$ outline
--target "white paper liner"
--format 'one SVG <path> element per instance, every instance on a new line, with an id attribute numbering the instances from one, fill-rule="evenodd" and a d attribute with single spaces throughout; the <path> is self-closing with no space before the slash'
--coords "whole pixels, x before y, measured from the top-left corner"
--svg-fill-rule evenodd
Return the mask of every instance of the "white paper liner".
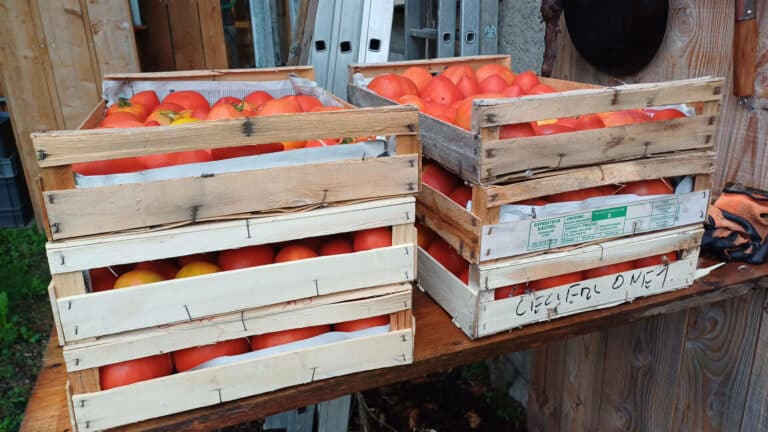
<path id="1" fill-rule="evenodd" d="M 130 173 L 87 176 L 75 174 L 76 188 L 87 188 L 100 187 L 121 184 L 131 184 L 180 178 L 199 177 L 204 175 L 228 173 L 281 167 L 292 166 L 347 160 L 357 160 L 365 158 L 386 157 L 394 153 L 395 145 L 393 140 L 377 139 L 379 140 L 350 144 L 343 144 L 325 147 L 308 148 L 214 161 L 188 164 L 159 168 Z"/>
<path id="2" fill-rule="evenodd" d="M 224 356 L 213 359 L 201 364 L 189 370 L 196 370 L 208 368 L 221 365 L 229 364 L 251 359 L 259 358 L 286 352 L 295 351 L 308 348 L 363 337 L 384 334 L 390 332 L 390 324 L 374 327 L 352 332 L 340 332 L 336 331 L 326 333 L 310 338 L 299 341 L 232 356 Z"/>
<path id="3" fill-rule="evenodd" d="M 506 204 L 501 206 L 499 223 L 514 222 L 544 218 L 562 215 L 570 212 L 594 210 L 614 205 L 625 204 L 667 196 L 667 194 L 663 195 L 643 196 L 631 194 L 619 194 L 615 195 L 588 198 L 582 201 L 574 201 L 548 204 L 543 206 L 523 205 Z M 674 195 L 680 195 L 692 192 L 693 188 L 694 176 L 685 176 L 675 188 Z M 470 199 L 467 204 L 466 208 L 471 212 L 472 204 Z"/>

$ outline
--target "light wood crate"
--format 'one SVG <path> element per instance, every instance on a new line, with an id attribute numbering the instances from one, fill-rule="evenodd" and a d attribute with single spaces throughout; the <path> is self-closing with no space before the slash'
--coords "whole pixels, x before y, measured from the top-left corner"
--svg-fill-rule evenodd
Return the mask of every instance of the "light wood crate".
<path id="1" fill-rule="evenodd" d="M 711 174 L 714 170 L 715 156 L 711 152 L 679 154 L 570 169 L 535 175 L 528 179 L 501 185 L 472 185 L 472 210 L 468 210 L 429 185 L 423 184 L 417 203 L 418 219 L 454 247 L 464 258 L 473 263 L 482 263 L 537 251 L 543 251 L 590 241 L 598 241 L 703 222 L 707 213 L 711 184 Z M 501 206 L 548 195 L 594 187 L 667 177 L 684 176 L 694 176 L 693 192 L 654 198 L 627 204 L 608 204 L 593 210 L 581 210 L 544 218 L 533 217 L 524 221 L 500 223 Z M 580 225 L 584 227 L 592 223 L 594 235 L 568 239 L 563 218 L 583 215 L 588 218 L 597 213 L 617 209 L 624 211 L 621 229 L 598 229 L 600 223 L 586 222 Z M 537 226 L 554 222 L 564 229 L 539 237 Z M 664 208 L 667 216 L 659 218 L 653 215 L 657 208 Z"/>
<path id="2" fill-rule="evenodd" d="M 703 229 L 694 226 L 608 241 L 603 243 L 574 248 L 565 251 L 520 257 L 479 265 L 470 265 L 469 285 L 465 284 L 420 248 L 418 255 L 419 276 L 417 284 L 451 315 L 455 324 L 473 339 L 531 324 L 600 308 L 609 307 L 642 297 L 685 288 L 693 283 Z M 658 265 L 582 281 L 578 283 L 537 291 L 499 300 L 494 299 L 494 289 L 573 272 L 637 259 L 673 251 L 680 251 L 680 259 L 667 265 Z"/>
<path id="3" fill-rule="evenodd" d="M 103 100 L 78 130 L 34 133 L 32 137 L 41 170 L 40 189 L 47 222 L 45 226 L 49 239 L 60 239 L 172 224 L 193 222 L 247 213 L 292 209 L 404 195 L 415 195 L 418 191 L 420 149 L 417 137 L 418 114 L 413 107 L 390 107 L 207 121 L 184 125 L 123 129 L 93 129 L 103 117 L 105 104 Z M 396 154 L 391 156 L 329 162 L 137 183 L 76 189 L 71 165 L 75 163 L 193 150 L 231 147 L 334 137 L 357 137 L 362 136 L 393 136 L 396 141 Z M 199 71 L 113 75 L 106 79 L 174 81 L 254 81 L 285 80 L 291 72 L 305 78 L 314 78 L 313 69 L 304 67 L 257 70 Z"/>
<path id="4" fill-rule="evenodd" d="M 390 330 L 386 333 L 365 336 L 246 359 L 232 363 L 184 372 L 101 391 L 98 381 L 98 367 L 93 367 L 68 373 L 68 397 L 73 431 L 97 431 L 264 393 L 286 387 L 362 371 L 412 363 L 415 326 L 411 312 L 412 284 L 399 284 L 319 296 L 305 302 L 295 302 L 259 308 L 213 318 L 203 327 L 193 328 L 184 323 L 124 337 L 122 343 L 111 339 L 89 343 L 65 353 L 68 365 L 76 358 L 90 357 L 99 363 L 112 362 L 116 352 L 128 345 L 140 345 L 155 352 L 160 346 L 197 344 L 203 337 L 212 341 L 230 340 L 256 334 L 364 318 L 386 314 L 390 314 Z"/>
<path id="5" fill-rule="evenodd" d="M 540 76 L 540 80 L 560 93 L 506 99 L 477 100 L 473 105 L 471 131 L 420 113 L 419 133 L 424 155 L 468 181 L 478 184 L 496 184 L 542 172 L 566 168 L 601 164 L 613 161 L 650 158 L 654 156 L 683 151 L 712 149 L 714 145 L 714 138 L 724 83 L 723 78 L 707 77 L 686 80 L 604 87 L 549 78 Z M 692 117 L 543 136 L 508 139 L 499 139 L 500 127 L 504 125 L 611 111 L 646 108 L 674 104 L 688 104 L 696 107 L 697 115 Z M 492 55 L 486 56 L 350 65 L 348 91 L 351 103 L 363 107 L 393 105 L 397 102 L 376 94 L 356 82 L 356 73 L 368 78 L 387 73 L 401 73 L 411 66 L 422 66 L 436 74 L 453 65 L 468 65 L 474 68 L 490 63 L 511 66 L 510 56 Z"/>

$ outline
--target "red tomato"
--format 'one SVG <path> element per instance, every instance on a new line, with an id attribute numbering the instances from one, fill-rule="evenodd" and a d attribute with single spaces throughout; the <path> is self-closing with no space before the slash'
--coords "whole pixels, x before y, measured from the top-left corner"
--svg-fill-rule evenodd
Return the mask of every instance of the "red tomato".
<path id="1" fill-rule="evenodd" d="M 456 87 L 460 92 L 463 98 L 466 98 L 477 94 L 481 92 L 481 87 L 475 78 L 471 76 L 463 76 L 459 81 Z"/>
<path id="2" fill-rule="evenodd" d="M 469 265 L 467 265 L 461 272 L 458 276 L 458 277 L 465 285 L 469 285 Z"/>
<path id="3" fill-rule="evenodd" d="M 651 121 L 661 121 L 668 120 L 676 118 L 682 118 L 687 116 L 680 111 L 676 109 L 664 109 L 662 110 L 643 110 L 651 119 Z"/>
<path id="4" fill-rule="evenodd" d="M 156 108 L 160 103 L 157 95 L 155 91 L 151 90 L 146 90 L 135 94 L 130 98 L 130 102 L 139 104 L 145 107 L 150 112 Z"/>
<path id="5" fill-rule="evenodd" d="M 545 197 L 546 201 L 553 203 L 559 202 L 580 201 L 590 198 L 610 195 L 614 193 L 614 188 L 610 186 L 601 186 L 578 190 L 559 193 Z"/>
<path id="6" fill-rule="evenodd" d="M 566 118 L 561 118 L 557 120 L 556 124 L 575 130 L 579 130 L 578 129 L 580 125 L 580 121 L 578 117 L 564 117 Z"/>
<path id="7" fill-rule="evenodd" d="M 570 132 L 574 132 L 574 129 L 559 123 L 538 125 L 536 122 L 532 122 L 531 126 L 537 136 L 551 135 Z"/>
<path id="8" fill-rule="evenodd" d="M 527 94 L 530 95 L 536 95 L 553 93 L 557 92 L 552 88 L 544 84 L 538 84 L 529 90 Z"/>
<path id="9" fill-rule="evenodd" d="M 202 346 L 179 350 L 172 353 L 175 367 L 178 372 L 184 372 L 208 361 L 219 357 L 237 355 L 250 351 L 250 345 L 247 339 L 235 339 Z"/>
<path id="10" fill-rule="evenodd" d="M 352 332 L 362 330 L 368 328 L 381 326 L 390 324 L 390 319 L 389 315 L 381 315 L 374 317 L 366 318 L 338 323 L 333 325 L 334 331 L 345 332 Z"/>
<path id="11" fill-rule="evenodd" d="M 216 263 L 217 261 L 216 255 L 212 253 L 202 253 L 198 254 L 195 254 L 178 257 L 177 259 L 179 267 L 183 267 L 190 263 L 195 262 L 204 261 L 212 263 Z"/>
<path id="12" fill-rule="evenodd" d="M 319 106 L 322 106 L 322 104 L 318 98 L 312 96 L 306 95 L 297 95 L 286 97 L 299 105 L 303 112 L 311 112 L 311 110 Z"/>
<path id="13" fill-rule="evenodd" d="M 125 173 L 141 171 L 145 167 L 134 157 L 122 158 L 102 161 L 86 162 L 73 164 L 72 167 L 73 172 L 88 176 L 93 175 L 103 175 Z"/>
<path id="14" fill-rule="evenodd" d="M 458 204 L 466 208 L 467 202 L 471 200 L 472 196 L 472 189 L 468 186 L 461 185 L 456 188 L 447 196 L 451 199 Z"/>
<path id="15" fill-rule="evenodd" d="M 538 78 L 534 72 L 529 70 L 517 75 L 514 80 L 513 84 L 520 87 L 524 94 L 528 94 L 531 89 L 540 84 Z"/>
<path id="16" fill-rule="evenodd" d="M 218 107 L 216 106 L 225 105 L 237 105 L 242 103 L 242 100 L 232 96 L 225 96 L 223 97 L 222 97 L 212 105 L 211 109 Z"/>
<path id="17" fill-rule="evenodd" d="M 494 74 L 489 76 L 479 83 L 479 87 L 482 93 L 502 93 L 509 85 L 501 76 Z"/>
<path id="18" fill-rule="evenodd" d="M 499 288 L 494 290 L 494 300 L 500 300 L 508 298 L 515 296 L 523 295 L 525 292 L 525 284 L 517 284 Z"/>
<path id="19" fill-rule="evenodd" d="M 606 127 L 611 127 L 629 124 L 641 123 L 650 121 L 650 117 L 649 117 L 641 111 L 631 110 L 626 110 L 622 111 L 608 112 L 598 114 Z"/>
<path id="20" fill-rule="evenodd" d="M 420 223 L 416 223 L 417 233 L 417 242 L 418 246 L 425 250 L 431 245 L 434 240 L 436 236 L 434 232 L 425 226 Z"/>
<path id="21" fill-rule="evenodd" d="M 310 238 L 305 238 L 298 241 L 298 243 L 302 244 L 317 252 L 322 244 L 323 244 L 324 239 L 321 237 L 308 237 Z"/>
<path id="22" fill-rule="evenodd" d="M 152 271 L 161 275 L 166 279 L 173 279 L 177 273 L 179 269 L 172 260 L 159 260 L 143 262 L 136 264 L 135 269 L 148 270 Z"/>
<path id="23" fill-rule="evenodd" d="M 208 162 L 212 160 L 211 154 L 209 150 L 193 150 L 195 151 L 190 151 L 140 156 L 136 158 L 144 167 L 146 169 L 151 169 L 178 165 L 202 162 Z"/>
<path id="24" fill-rule="evenodd" d="M 532 198 L 534 199 L 530 199 L 514 203 L 512 204 L 518 205 L 539 206 L 543 206 L 549 204 L 550 202 L 540 198 Z"/>
<path id="25" fill-rule="evenodd" d="M 652 180 L 648 180 L 629 183 L 617 190 L 615 194 L 633 194 L 643 196 L 669 194 L 673 194 L 675 190 L 665 182 L 659 179 Z"/>
<path id="26" fill-rule="evenodd" d="M 635 268 L 642 268 L 671 263 L 677 261 L 677 252 L 669 252 L 669 253 L 652 256 L 639 259 L 634 261 Z"/>
<path id="27" fill-rule="evenodd" d="M 502 94 L 507 97 L 512 98 L 523 96 L 524 94 L 522 90 L 519 85 L 514 84 L 502 90 Z"/>
<path id="28" fill-rule="evenodd" d="M 435 76 L 426 84 L 421 93 L 421 97 L 427 102 L 431 101 L 436 103 L 449 105 L 463 99 L 460 91 L 451 80 L 441 75 L 442 76 Z"/>
<path id="29" fill-rule="evenodd" d="M 246 156 L 250 156 L 283 151 L 284 148 L 282 143 L 269 143 L 271 144 L 252 145 L 236 147 L 216 148 L 211 150 L 211 155 L 213 160 L 220 160 Z"/>
<path id="30" fill-rule="evenodd" d="M 92 292 L 96 292 L 110 290 L 113 288 L 114 284 L 118 277 L 109 267 L 105 267 L 103 268 L 94 268 L 89 271 L 90 284 Z"/>
<path id="31" fill-rule="evenodd" d="M 355 252 L 353 248 L 352 243 L 348 238 L 339 236 L 330 239 L 324 242 L 321 246 L 319 250 L 320 256 L 325 256 L 342 254 Z"/>
<path id="32" fill-rule="evenodd" d="M 169 375 L 173 372 L 173 366 L 170 354 L 162 354 L 123 362 L 100 367 L 99 370 L 100 386 L 101 390 L 105 390 L 138 382 Z"/>
<path id="33" fill-rule="evenodd" d="M 115 113 L 120 112 L 127 112 L 136 116 L 140 124 L 150 113 L 151 109 L 139 103 L 135 103 L 130 100 L 121 98 L 121 99 L 107 108 L 105 120 Z M 109 126 L 112 127 L 136 127 L 134 126 Z"/>
<path id="34" fill-rule="evenodd" d="M 434 164 L 424 164 L 422 171 L 422 182 L 436 189 L 446 195 L 450 194 L 460 183 L 460 179 L 456 176 L 448 172 L 438 165 Z"/>
<path id="35" fill-rule="evenodd" d="M 208 111 L 210 111 L 210 104 L 201 94 L 195 91 L 178 91 L 171 93 L 164 98 L 162 102 L 165 103 L 174 103 L 179 105 L 186 109 L 194 111 L 199 111 L 204 118 Z"/>
<path id="36" fill-rule="evenodd" d="M 300 243 L 291 243 L 280 249 L 275 258 L 275 263 L 280 263 L 316 257 L 318 256 L 314 249 Z"/>
<path id="37" fill-rule="evenodd" d="M 584 279 L 583 272 L 575 272 L 533 281 L 528 286 L 535 291 L 552 288 L 554 287 L 572 284 L 576 283 Z"/>
<path id="38" fill-rule="evenodd" d="M 500 130 L 499 139 L 508 139 L 534 136 L 535 134 L 533 129 L 530 123 L 520 123 L 518 124 L 513 124 L 502 126 Z"/>
<path id="39" fill-rule="evenodd" d="M 455 275 L 460 275 L 467 265 L 467 261 L 464 260 L 460 254 L 447 243 L 441 239 L 436 239 L 427 250 L 427 253 L 440 263 L 449 271 Z"/>
<path id="40" fill-rule="evenodd" d="M 113 286 L 114 289 L 118 289 L 136 286 L 158 282 L 165 280 L 165 278 L 160 274 L 154 271 L 138 269 L 134 269 L 120 275 L 116 280 Z"/>
<path id="41" fill-rule="evenodd" d="M 314 337 L 331 331 L 331 326 L 327 325 L 321 325 L 317 326 L 309 327 L 273 332 L 251 337 L 251 349 L 255 351 L 275 346 L 289 343 Z"/>
<path id="42" fill-rule="evenodd" d="M 220 252 L 218 258 L 218 265 L 225 271 L 265 265 L 273 263 L 275 258 L 275 248 L 271 245 L 268 244 L 264 245 L 259 245 L 227 250 Z"/>
<path id="43" fill-rule="evenodd" d="M 578 130 L 585 130 L 596 129 L 605 127 L 603 120 L 596 114 L 587 114 L 579 116 L 579 124 L 577 127 Z"/>
<path id="44" fill-rule="evenodd" d="M 619 273 L 632 270 L 636 267 L 633 261 L 629 261 L 600 267 L 586 270 L 584 273 L 584 279 L 590 279 Z"/>
<path id="45" fill-rule="evenodd" d="M 387 247 L 392 245 L 392 235 L 391 228 L 387 227 L 382 227 L 359 231 L 358 231 L 353 234 L 353 247 L 356 252 L 364 251 L 378 248 Z"/>
<path id="46" fill-rule="evenodd" d="M 243 100 L 247 102 L 257 108 L 261 106 L 268 101 L 274 99 L 269 93 L 262 91 L 255 91 L 243 97 Z"/>
<path id="47" fill-rule="evenodd" d="M 501 65 L 493 63 L 489 63 L 479 67 L 475 73 L 478 81 L 483 81 L 488 77 L 492 75 L 497 75 L 504 79 L 507 85 L 511 85 L 514 81 L 515 76 L 513 72 L 509 69 Z"/>

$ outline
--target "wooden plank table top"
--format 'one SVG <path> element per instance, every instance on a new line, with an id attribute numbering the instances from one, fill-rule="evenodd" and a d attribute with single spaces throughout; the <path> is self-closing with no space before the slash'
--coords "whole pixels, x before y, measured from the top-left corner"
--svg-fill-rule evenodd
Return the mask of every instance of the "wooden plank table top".
<path id="1" fill-rule="evenodd" d="M 177 430 L 196 431 L 209 430 L 237 424 L 364 390 L 429 374 L 511 352 L 529 349 L 552 341 L 610 326 L 616 326 L 651 316 L 673 312 L 746 294 L 753 289 L 768 287 L 768 265 L 754 267 L 731 262 L 699 280 L 690 288 L 649 297 L 615 307 L 597 310 L 522 328 L 474 341 L 469 340 L 452 322 L 449 316 L 426 295 L 417 290 L 414 294 L 414 315 L 416 319 L 416 331 L 414 363 L 410 365 L 364 372 L 323 380 L 204 408 L 197 409 L 120 428 L 115 430 Z M 52 335 L 37 382 L 27 407 L 21 432 L 64 431 L 70 429 L 65 390 L 66 377 L 61 349 L 57 346 L 56 337 Z M 701 265 L 712 265 L 711 261 Z"/>

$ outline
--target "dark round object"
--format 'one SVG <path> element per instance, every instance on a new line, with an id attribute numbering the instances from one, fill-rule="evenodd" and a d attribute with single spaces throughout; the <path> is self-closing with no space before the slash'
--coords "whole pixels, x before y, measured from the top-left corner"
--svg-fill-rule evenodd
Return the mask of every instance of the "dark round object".
<path id="1" fill-rule="evenodd" d="M 614 76 L 620 76 L 635 73 L 647 65 L 655 55 L 664 37 L 669 9 L 668 0 L 563 0 L 563 8 L 566 24 L 570 37 L 579 53 L 591 64 L 600 70 Z"/>

